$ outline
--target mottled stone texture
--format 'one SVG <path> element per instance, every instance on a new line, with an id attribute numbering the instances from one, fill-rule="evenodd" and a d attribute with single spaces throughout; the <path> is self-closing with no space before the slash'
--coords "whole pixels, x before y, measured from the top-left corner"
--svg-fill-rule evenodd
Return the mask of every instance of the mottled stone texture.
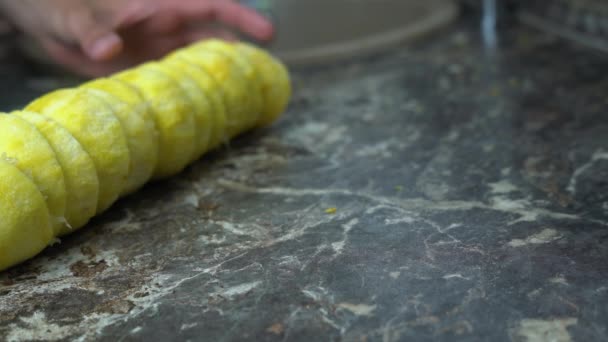
<path id="1" fill-rule="evenodd" d="M 58 339 L 166 341 L 170 340 L 349 341 L 593 341 L 608 339 L 608 135 L 606 57 L 522 28 L 506 31 L 496 52 L 481 47 L 476 32 L 465 24 L 459 24 L 409 48 L 372 58 L 315 69 L 294 71 L 295 95 L 287 114 L 275 126 L 241 137 L 228 148 L 210 154 L 176 178 L 151 185 L 119 203 L 81 232 L 69 237 L 30 262 L 0 275 L 0 340 Z M 43 89 L 46 83 L 23 77 L 19 68 L 8 68 L 1 84 L 5 109 Z"/>

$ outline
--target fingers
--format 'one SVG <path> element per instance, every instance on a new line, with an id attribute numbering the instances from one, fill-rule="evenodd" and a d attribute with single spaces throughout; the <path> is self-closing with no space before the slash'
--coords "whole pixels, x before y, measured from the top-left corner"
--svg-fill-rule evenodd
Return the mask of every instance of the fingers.
<path id="1" fill-rule="evenodd" d="M 232 1 L 220 1 L 211 1 L 214 18 L 220 22 L 231 26 L 246 34 L 260 40 L 268 40 L 272 38 L 274 32 L 272 24 L 265 18 L 255 11 Z"/>
<path id="2" fill-rule="evenodd" d="M 159 12 L 154 2 L 148 1 L 130 1 L 125 5 L 123 0 L 116 0 L 119 4 L 114 4 L 110 2 L 103 2 L 111 7 L 109 11 L 114 18 L 111 22 L 112 25 L 118 29 L 127 28 L 145 22 Z"/>
<path id="3" fill-rule="evenodd" d="M 83 76 L 94 77 L 100 77 L 123 69 L 128 67 L 128 63 L 120 61 L 104 62 L 100 62 L 92 60 L 79 49 L 74 49 L 56 41 L 57 40 L 50 38 L 52 39 L 42 39 L 40 42 L 43 47 L 54 61 L 59 65 L 71 71 Z"/>
<path id="4" fill-rule="evenodd" d="M 115 31 L 114 27 L 107 23 L 95 17 L 89 9 L 83 9 L 76 11 L 70 12 L 66 19 L 67 30 L 79 44 L 85 54 L 94 61 L 107 61 L 118 55 L 123 50 L 123 42 L 121 38 Z"/>
<path id="5" fill-rule="evenodd" d="M 54 37 L 40 37 L 49 54 L 62 66 L 86 76 L 102 76 L 151 59 L 158 58 L 175 49 L 195 41 L 213 37 L 228 40 L 236 40 L 236 35 L 226 29 L 216 28 L 209 24 L 219 22 L 236 29 L 258 40 L 269 40 L 274 33 L 271 23 L 258 13 L 230 0 L 131 1 L 126 3 L 122 0 L 109 0 L 88 6 L 81 6 L 90 2 L 79 0 L 61 0 L 74 5 L 65 11 L 62 22 Z"/>
<path id="6" fill-rule="evenodd" d="M 124 52 L 124 55 L 132 65 L 142 63 L 149 60 L 161 58 L 168 53 L 188 43 L 186 36 L 182 31 L 154 36 L 154 39 L 146 39 L 140 35 L 136 31 L 131 34 L 127 33 L 123 36 L 128 47 Z"/>
<path id="7" fill-rule="evenodd" d="M 120 33 L 124 35 L 131 35 L 135 33 L 141 36 L 150 37 L 156 37 L 159 35 L 173 34 L 182 30 L 186 25 L 185 20 L 177 13 L 175 11 L 165 10 L 160 14 L 151 16 L 137 23 L 131 25 L 120 30 Z"/>
<path id="8" fill-rule="evenodd" d="M 256 39 L 264 41 L 271 39 L 274 33 L 273 25 L 265 18 L 255 11 L 230 0 L 210 0 L 206 1 L 196 0 L 181 0 L 183 1 L 162 2 L 161 6 L 161 10 L 173 10 L 181 16 L 191 21 L 218 21 L 234 28 Z"/>
<path id="9" fill-rule="evenodd" d="M 223 29 L 217 29 L 193 28 L 188 32 L 184 34 L 186 44 L 193 43 L 202 40 L 213 38 L 217 38 L 228 41 L 235 41 L 239 39 L 233 32 Z"/>

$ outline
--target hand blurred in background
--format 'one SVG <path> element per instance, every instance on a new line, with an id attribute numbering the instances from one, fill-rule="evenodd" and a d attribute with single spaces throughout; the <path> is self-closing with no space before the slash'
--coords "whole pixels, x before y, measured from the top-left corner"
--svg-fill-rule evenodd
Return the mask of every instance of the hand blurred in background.
<path id="1" fill-rule="evenodd" d="M 192 42 L 206 38 L 215 37 L 227 39 L 235 39 L 234 32 L 238 32 L 260 41 L 269 41 L 274 34 L 272 24 L 257 12 L 231 0 L 30 0 L 0 0 L 0 9 L 16 28 L 37 41 L 55 62 L 72 71 L 86 76 L 97 77 L 121 70 L 154 58 L 158 58 L 175 49 Z"/>

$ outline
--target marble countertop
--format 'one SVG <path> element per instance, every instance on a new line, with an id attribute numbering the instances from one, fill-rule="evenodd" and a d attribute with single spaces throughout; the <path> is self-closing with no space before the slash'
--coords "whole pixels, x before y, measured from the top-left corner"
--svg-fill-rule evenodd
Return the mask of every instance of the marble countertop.
<path id="1" fill-rule="evenodd" d="M 0 340 L 20 341 L 37 339 L 131 341 L 205 340 L 314 341 L 588 341 L 608 339 L 608 136 L 607 57 L 521 27 L 505 31 L 497 50 L 483 48 L 475 29 L 461 23 L 409 48 L 358 61 L 294 72 L 295 95 L 287 113 L 275 126 L 239 138 L 231 147 L 210 154 L 176 178 L 152 185 L 121 201 L 82 231 L 67 238 L 32 261 L 0 275 Z M 3 109 L 8 110 L 59 84 L 56 78 L 25 76 L 23 67 L 6 65 L 0 68 Z"/>

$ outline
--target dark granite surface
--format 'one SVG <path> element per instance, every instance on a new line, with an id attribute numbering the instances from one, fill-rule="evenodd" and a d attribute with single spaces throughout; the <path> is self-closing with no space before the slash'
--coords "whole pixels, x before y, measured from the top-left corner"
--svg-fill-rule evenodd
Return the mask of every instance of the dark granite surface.
<path id="1" fill-rule="evenodd" d="M 410 48 L 369 59 L 312 70 L 294 71 L 296 93 L 288 113 L 274 127 L 244 136 L 229 148 L 209 155 L 176 178 L 146 187 L 142 192 L 121 201 L 84 230 L 65 239 L 32 261 L 0 275 L 0 340 L 93 340 L 290 341 L 593 341 L 608 339 L 608 177 L 607 57 L 520 27 L 504 33 L 497 52 L 483 49 L 474 30 L 462 23 Z M 5 110 L 56 85 L 54 79 L 24 78 L 20 67 L 3 66 L 0 84 Z"/>

